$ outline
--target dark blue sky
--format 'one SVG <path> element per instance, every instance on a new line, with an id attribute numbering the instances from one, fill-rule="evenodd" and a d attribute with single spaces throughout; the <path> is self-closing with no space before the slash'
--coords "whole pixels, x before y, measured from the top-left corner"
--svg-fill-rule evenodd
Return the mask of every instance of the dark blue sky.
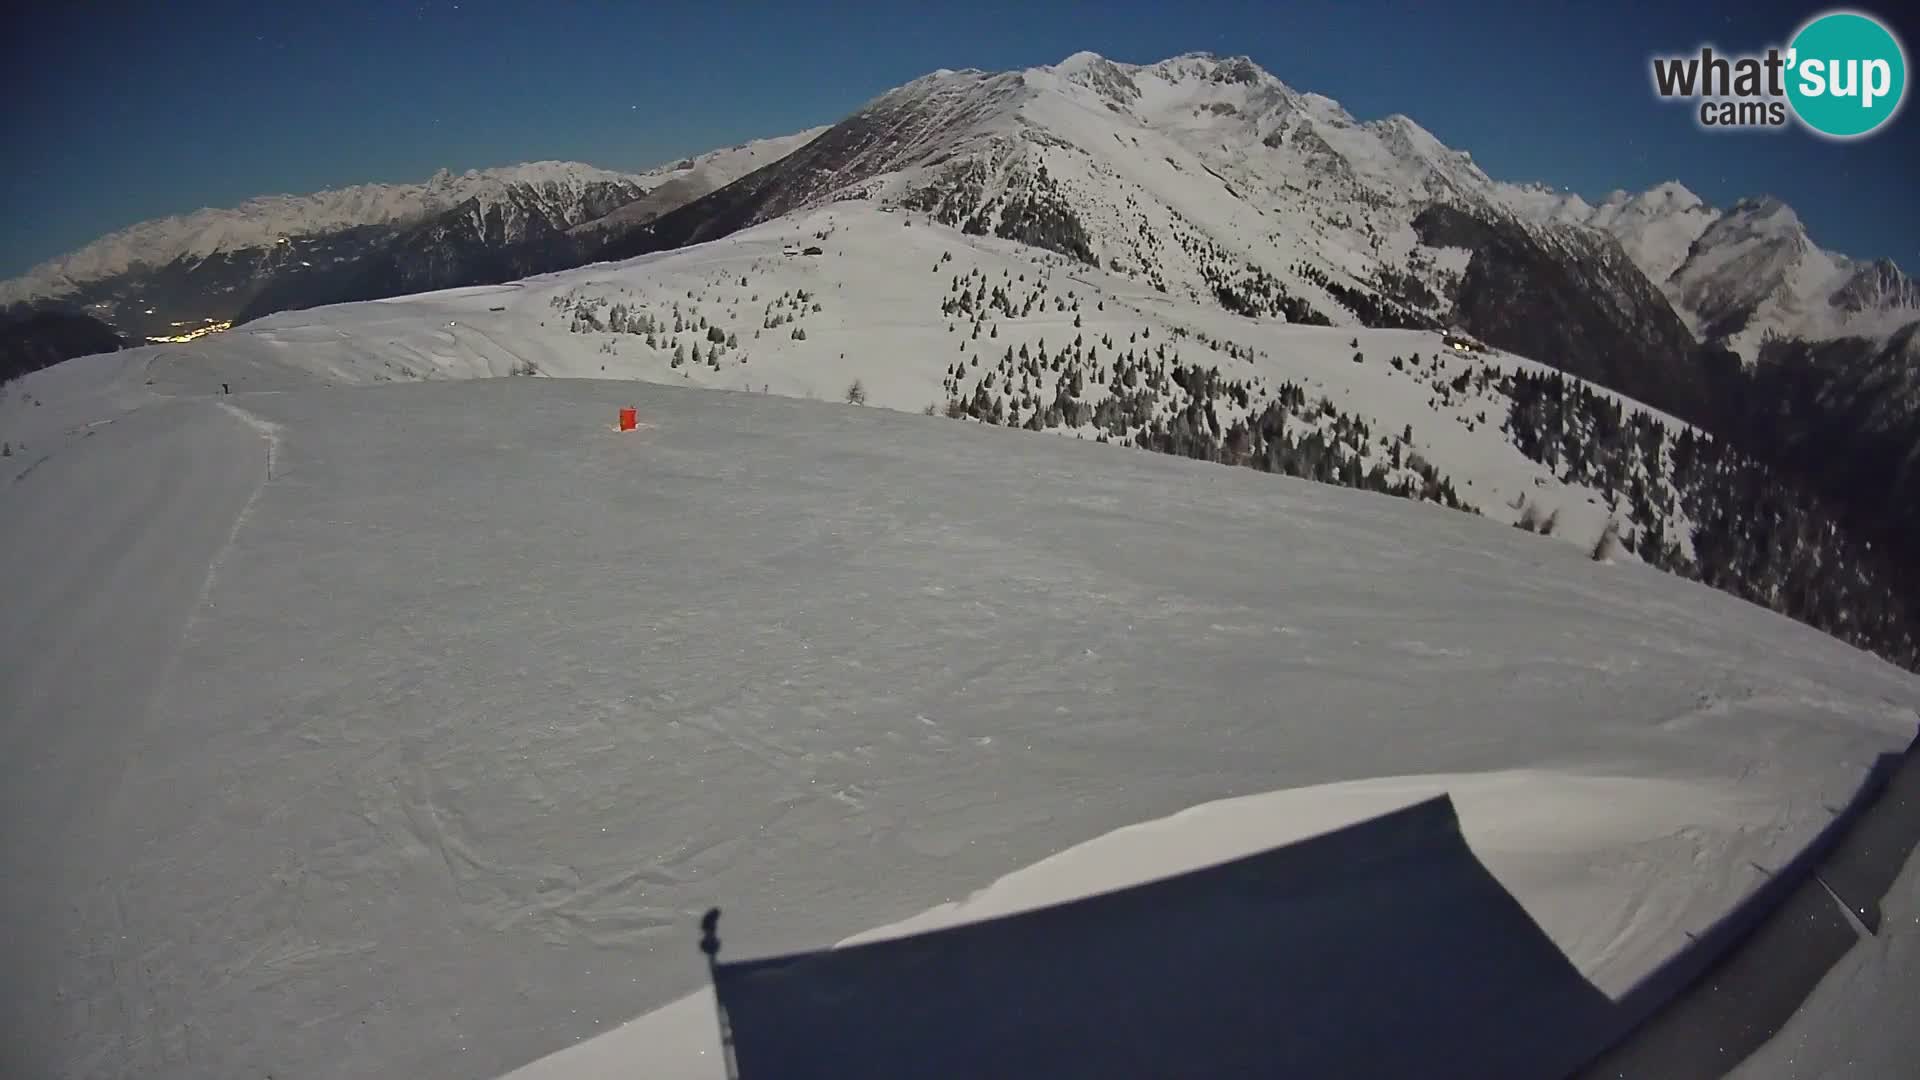
<path id="1" fill-rule="evenodd" d="M 0 277 L 136 221 L 273 192 L 302 192 L 360 182 L 421 180 L 443 165 L 457 170 L 553 157 L 628 169 L 731 143 L 833 121 L 876 94 L 939 67 L 1005 69 L 1055 62 L 1080 48 L 1139 63 L 1195 49 L 1250 56 L 1292 86 L 1335 96 L 1363 120 L 1403 111 L 1502 179 L 1546 181 L 1594 198 L 1676 177 L 1718 205 L 1747 193 L 1773 193 L 1797 207 L 1818 242 L 1854 255 L 1887 257 L 1920 271 L 1920 112 L 1910 103 L 1891 128 L 1863 142 L 1836 145 L 1797 132 L 1711 136 L 1696 129 L 1686 106 L 1656 103 L 1649 88 L 1647 57 L 1711 44 L 1734 51 L 1780 42 L 1822 5 L 1661 3 L 1650 6 L 1402 2 L 1242 3 L 1156 0 L 1050 4 L 976 0 L 954 5 L 587 2 L 207 2 L 51 3 L 30 16 L 10 16 L 4 43 L 6 219 L 0 229 Z M 1908 17 L 1898 28 L 1910 51 L 1920 48 L 1920 25 Z M 1855 5 L 1885 17 L 1901 4 Z"/>

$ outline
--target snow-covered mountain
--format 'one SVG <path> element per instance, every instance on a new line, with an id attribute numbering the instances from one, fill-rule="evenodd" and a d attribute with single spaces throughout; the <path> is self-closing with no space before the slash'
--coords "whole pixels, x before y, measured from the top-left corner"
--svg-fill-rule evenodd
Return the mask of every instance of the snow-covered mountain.
<path id="1" fill-rule="evenodd" d="M 1084 52 L 1053 66 L 1015 72 L 939 71 L 878 98 L 794 154 L 609 245 L 603 256 L 622 257 L 702 241 L 792 212 L 854 198 L 921 210 L 963 230 L 1035 244 L 1127 276 L 1169 296 L 1216 304 L 1256 317 L 1347 326 L 1433 327 L 1459 320 L 1493 341 L 1672 408 L 1699 403 L 1705 395 L 1677 362 L 1694 344 L 1682 320 L 1609 234 L 1582 225 L 1538 218 L 1539 192 L 1499 182 L 1403 115 L 1362 123 L 1329 98 L 1295 90 L 1246 59 L 1189 54 L 1151 65 L 1121 64 Z"/>
<path id="2" fill-rule="evenodd" d="M 1697 342 L 1728 346 L 1751 362 L 1763 339 L 1861 335 L 1880 340 L 1920 316 L 1920 290 L 1889 262 L 1861 263 L 1814 246 L 1793 211 L 1772 199 L 1750 199 L 1717 211 L 1677 182 L 1634 195 L 1618 191 L 1596 207 L 1563 190 L 1498 181 L 1404 115 L 1363 123 L 1327 97 L 1294 89 L 1245 58 L 1192 54 L 1141 66 L 1081 52 L 1056 65 L 1014 72 L 939 71 L 873 100 L 799 154 L 608 248 L 615 257 L 703 240 L 799 209 L 855 197 L 924 208 L 964 228 L 1037 243 L 1190 297 L 1224 296 L 1223 302 L 1299 321 L 1417 325 L 1457 321 L 1500 343 L 1673 408 L 1704 413 L 1711 399 L 1688 355 Z"/>
<path id="3" fill-rule="evenodd" d="M 1594 207 L 1564 190 L 1498 181 L 1404 115 L 1361 122 L 1330 98 L 1290 87 L 1246 58 L 1193 53 L 1152 64 L 1123 64 L 1084 51 L 1054 65 L 1013 72 L 938 71 L 883 95 L 837 125 L 734 147 L 633 175 L 556 161 L 434 178 L 420 185 L 366 185 L 307 196 L 278 196 L 133 226 L 0 286 L 0 303 L 60 297 L 135 335 L 162 336 L 283 308 L 494 280 L 711 238 L 735 228 L 847 197 L 921 206 L 958 225 L 1052 247 L 1181 292 L 1298 320 L 1397 326 L 1461 322 L 1485 337 L 1681 412 L 1704 408 L 1709 396 L 1684 358 L 1696 339 L 1728 346 L 1750 363 L 1765 339 L 1861 336 L 1879 341 L 1920 316 L 1920 288 L 1888 262 L 1862 263 L 1817 247 L 1790 208 L 1764 197 L 1715 210 L 1676 181 L 1633 195 L 1618 191 Z M 396 244 L 392 233 L 432 221 L 432 230 Z"/>
<path id="4" fill-rule="evenodd" d="M 751 225 L 855 200 L 922 212 L 961 231 L 1035 245 L 1150 288 L 1159 296 L 1263 320 L 1369 328 L 1461 326 L 1485 340 L 1738 439 L 1746 450 L 1806 476 L 1810 462 L 1775 454 L 1840 421 L 1822 402 L 1861 399 L 1877 386 L 1912 383 L 1912 371 L 1879 368 L 1903 355 L 1895 333 L 1915 321 L 1914 286 L 1890 264 L 1862 264 L 1818 249 L 1789 208 L 1761 198 L 1718 212 L 1677 183 L 1591 205 L 1567 191 L 1498 181 L 1404 115 L 1361 122 L 1331 99 L 1292 88 L 1246 59 L 1193 54 L 1140 66 L 1081 52 L 1056 65 L 1012 72 L 938 71 L 879 97 L 792 155 L 610 242 L 598 255 L 611 260 L 712 240 Z M 1920 486 L 1920 472 L 1901 465 L 1920 449 L 1906 434 L 1920 409 L 1900 398 L 1885 426 L 1817 470 L 1855 478 L 1827 494 L 1872 532 L 1887 524 L 1887 507 L 1910 504 L 1908 488 L 1861 487 L 1861 477 L 1899 477 Z M 1845 340 L 1844 386 L 1818 400 L 1773 400 L 1796 380 L 1755 381 L 1749 370 L 1760 343 Z"/>
<path id="5" fill-rule="evenodd" d="M 212 261 L 271 273 L 280 266 L 310 265 L 315 258 L 342 262 L 356 257 L 356 251 L 395 231 L 459 209 L 476 216 L 500 215 L 503 242 L 518 242 L 539 224 L 568 227 L 602 215 L 645 194 L 659 181 L 568 162 L 542 162 L 455 175 L 444 170 L 423 183 L 364 185 L 300 196 L 262 196 L 231 209 L 212 209 L 141 223 L 104 237 L 71 254 L 45 263 L 22 277 L 0 284 L 0 299 L 7 303 L 78 296 L 113 322 L 157 334 L 176 324 L 197 328 L 207 312 L 183 308 L 191 296 L 143 295 L 157 290 L 146 280 L 204 268 Z M 110 299 L 90 299 L 110 283 L 142 295 L 131 298 L 154 309 L 151 318 L 130 320 Z M 208 282 L 214 292 L 231 292 L 224 285 Z M 342 234 L 353 236 L 354 244 L 340 244 Z"/>
<path id="6" fill-rule="evenodd" d="M 9 302 L 71 292 L 84 284 L 145 267 L 159 267 L 180 259 L 198 259 L 245 250 L 270 248 L 281 241 L 366 226 L 408 224 L 472 201 L 483 211 L 505 206 L 519 208 L 525 198 L 554 219 L 573 224 L 605 214 L 612 204 L 637 198 L 655 185 L 641 175 L 613 172 L 574 162 L 547 161 L 455 174 L 443 169 L 425 182 L 408 184 L 367 184 L 304 195 L 263 195 L 230 209 L 203 209 L 189 214 L 146 221 L 105 236 L 68 255 L 44 263 L 23 276 L 0 284 L 0 301 Z"/>
<path id="7" fill-rule="evenodd" d="M 676 206 L 784 154 L 817 132 L 804 132 L 722 149 L 639 173 L 620 173 L 572 162 L 540 162 L 455 174 L 444 170 L 422 183 L 362 185 L 307 195 L 266 195 L 230 209 L 212 209 L 141 223 L 107 236 L 0 285 L 0 305 L 57 302 L 81 309 L 136 337 L 178 337 L 211 323 L 236 321 L 277 308 L 361 297 L 382 288 L 458 285 L 470 273 L 547 270 L 579 261 L 582 244 L 569 235 L 576 229 L 595 229 L 640 202 L 656 208 Z M 409 258 L 425 266 L 425 274 L 406 270 Z"/>
<path id="8" fill-rule="evenodd" d="M 1598 206 L 1589 208 L 1577 201 L 1563 218 L 1600 227 L 1615 236 L 1629 255 L 1657 285 L 1667 283 L 1692 252 L 1694 244 L 1719 217 L 1718 212 L 1705 205 L 1695 194 L 1676 182 L 1668 182 L 1634 195 L 1616 190 Z"/>
<path id="9" fill-rule="evenodd" d="M 1767 341 L 1782 338 L 1815 341 L 1854 336 L 1883 341 L 1902 327 L 1920 322 L 1920 287 L 1888 260 L 1859 261 L 1817 246 L 1792 208 L 1772 196 L 1743 199 L 1722 211 L 1709 206 L 1678 182 L 1668 182 L 1635 196 L 1616 191 L 1587 217 L 1585 221 L 1614 235 L 1652 281 L 1660 285 L 1698 337 L 1727 346 L 1751 364 Z"/>
<path id="10" fill-rule="evenodd" d="M 1587 216 L 1587 223 L 1611 233 L 1666 295 L 1699 338 L 1737 358 L 1741 376 L 1717 380 L 1715 426 L 1740 438 L 1792 473 L 1815 480 L 1820 491 L 1879 529 L 1895 549 L 1920 551 L 1920 413 L 1920 286 L 1889 261 L 1859 261 L 1817 246 L 1794 210 L 1774 197 L 1750 198 L 1722 210 L 1708 206 L 1679 183 L 1667 183 L 1633 197 L 1617 191 Z"/>
<path id="11" fill-rule="evenodd" d="M 647 194 L 602 216 L 576 225 L 574 232 L 606 234 L 641 224 L 704 195 L 789 154 L 826 130 L 824 125 L 790 135 L 757 140 L 690 158 L 641 174 L 648 187 Z"/>
<path id="12" fill-rule="evenodd" d="M 1750 362 L 1768 337 L 1886 336 L 1915 317 L 1916 286 L 1889 263 L 1861 264 L 1815 247 L 1790 209 L 1763 198 L 1716 211 L 1676 182 L 1590 204 L 1562 190 L 1498 181 L 1404 115 L 1362 122 L 1330 98 L 1293 88 L 1245 58 L 1193 53 L 1152 64 L 1125 64 L 1083 51 L 1055 65 L 1011 72 L 938 71 L 883 95 L 835 126 L 733 148 L 636 175 L 556 163 L 249 202 L 244 207 L 152 222 L 112 235 L 0 288 L 6 299 L 64 296 L 124 331 L 154 336 L 293 307 L 490 281 L 693 242 L 847 197 L 923 207 L 955 225 L 1045 245 L 1176 292 L 1296 321 L 1421 326 L 1457 322 L 1494 341 L 1678 412 L 1703 414 L 1712 398 L 1688 356 L 1697 338 L 1729 346 Z M 435 227 L 397 242 L 390 230 L 431 220 Z"/>

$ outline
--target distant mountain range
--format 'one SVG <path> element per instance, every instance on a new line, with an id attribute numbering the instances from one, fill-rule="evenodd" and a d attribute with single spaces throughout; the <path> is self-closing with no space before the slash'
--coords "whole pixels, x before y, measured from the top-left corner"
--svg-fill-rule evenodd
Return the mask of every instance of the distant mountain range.
<path id="1" fill-rule="evenodd" d="M 133 340 L 178 337 L 213 323 L 242 321 L 275 310 L 508 278 L 580 264 L 606 230 L 627 227 L 712 190 L 788 152 L 815 133 L 804 133 L 722 149 L 641 173 L 619 173 L 573 162 L 540 162 L 455 175 L 444 170 L 421 184 L 371 184 L 301 196 L 264 196 L 232 209 L 212 209 L 132 225 L 0 285 L 0 306 L 62 309 L 91 316 Z"/>
<path id="2" fill-rule="evenodd" d="M 621 173 L 565 161 L 435 176 L 421 184 L 371 184 L 301 196 L 265 196 L 228 210 L 211 209 L 132 225 L 0 285 L 0 306 L 53 305 L 90 314 L 129 339 L 176 337 L 212 323 L 243 320 L 275 310 L 501 280 L 580 264 L 603 255 L 689 242 L 877 185 L 914 187 L 961 216 L 969 174 L 983 193 L 964 213 L 978 218 L 989 200 L 1020 197 L 1051 136 L 1120 180 L 1139 167 L 1170 169 L 1139 137 L 1192 149 L 1241 205 L 1224 215 L 1255 227 L 1217 232 L 1204 217 L 1182 222 L 1230 251 L 1245 244 L 1247 258 L 1297 295 L 1325 294 L 1319 275 L 1341 288 L 1378 293 L 1379 277 L 1412 274 L 1431 289 L 1445 268 L 1405 267 L 1421 212 L 1438 205 L 1470 213 L 1491 236 L 1518 224 L 1528 253 L 1541 247 L 1548 262 L 1580 264 L 1575 284 L 1611 293 L 1629 309 L 1654 305 L 1639 282 L 1623 281 L 1602 237 L 1610 237 L 1695 340 L 1727 347 L 1750 364 L 1772 338 L 1885 340 L 1920 317 L 1920 287 L 1888 261 L 1857 261 L 1816 246 L 1791 207 L 1762 196 L 1716 210 L 1676 181 L 1636 194 L 1616 192 L 1595 207 L 1569 192 L 1497 181 L 1403 115 L 1362 124 L 1329 98 L 1293 90 L 1246 59 L 1190 54 L 1152 65 L 1122 64 L 1085 52 L 1052 67 L 1019 72 L 937 72 L 880 97 L 838 125 L 723 149 L 640 173 Z M 1066 199 L 1091 227 L 1089 254 L 1179 279 L 1182 270 L 1150 256 L 1136 230 L 1169 224 L 1170 202 L 1124 217 L 1092 174 Z M 1080 147 L 1070 118 L 1087 109 L 1104 110 L 1115 143 Z M 654 230 L 649 223 L 769 166 L 778 167 Z M 1629 318 L 1676 345 L 1669 319 L 1652 309 Z M 1430 214 L 1424 227 L 1459 230 L 1459 220 Z M 1438 319 L 1444 305 L 1406 304 Z M 1468 288 L 1468 312 L 1490 302 Z M 789 158 L 829 129 L 834 137 Z"/>
<path id="3" fill-rule="evenodd" d="M 1722 212 L 1708 206 L 1679 183 L 1666 183 L 1633 197 L 1618 191 L 1586 215 L 1586 222 L 1614 235 L 1647 276 L 1661 286 L 1701 339 L 1727 344 L 1750 362 L 1763 342 L 1775 337 L 1830 338 L 1858 334 L 1883 338 L 1920 318 L 1920 289 L 1889 260 L 1861 262 L 1814 245 L 1797 213 L 1771 196 L 1742 199 Z"/>

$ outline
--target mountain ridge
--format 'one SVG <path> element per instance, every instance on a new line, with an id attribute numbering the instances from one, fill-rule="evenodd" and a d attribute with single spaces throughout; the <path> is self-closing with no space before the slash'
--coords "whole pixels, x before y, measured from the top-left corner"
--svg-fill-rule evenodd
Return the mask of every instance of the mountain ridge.
<path id="1" fill-rule="evenodd" d="M 249 293 L 259 278 L 285 296 L 300 291 L 284 279 L 316 266 L 325 271 L 366 257 L 397 236 L 452 213 L 482 218 L 498 211 L 504 226 L 496 242 L 518 243 L 527 232 L 586 230 L 640 200 L 668 201 L 676 191 L 691 199 L 806 140 L 819 129 L 812 130 L 725 147 L 632 174 L 576 162 L 542 161 L 455 173 L 445 168 L 418 183 L 357 185 L 301 195 L 262 195 L 231 208 L 212 208 L 146 221 L 118 230 L 0 284 L 0 306 L 57 301 L 79 308 L 134 336 L 160 336 L 242 315 L 249 308 Z"/>
<path id="2" fill-rule="evenodd" d="M 1584 226 L 1613 237 L 1703 343 L 1730 349 L 1751 364 L 1762 341 L 1777 337 L 1885 337 L 1920 316 L 1914 283 L 1889 261 L 1862 262 L 1816 246 L 1791 210 L 1769 196 L 1749 196 L 1722 210 L 1708 205 L 1678 180 L 1665 182 L 1639 193 L 1615 192 L 1596 207 L 1575 194 L 1542 185 L 1498 181 L 1478 167 L 1470 152 L 1449 147 L 1403 113 L 1362 123 L 1331 98 L 1292 88 L 1245 57 L 1191 52 L 1149 64 L 1122 63 L 1082 50 L 1057 64 L 1010 72 L 942 69 L 902 85 L 866 103 L 842 124 L 886 127 L 917 106 L 929 128 L 941 129 L 947 143 L 915 159 L 916 142 L 887 139 L 886 156 L 841 162 L 827 171 L 810 161 L 810 191 L 787 191 L 749 216 L 759 222 L 837 191 L 844 197 L 887 197 L 886 186 L 858 192 L 858 179 L 935 166 L 974 150 L 1005 158 L 980 144 L 1050 131 L 1048 90 L 1080 89 L 1088 96 L 1078 104 L 1133 118 L 1178 140 L 1225 134 L 1208 166 L 1220 171 L 1223 158 L 1332 197 L 1319 200 L 1338 209 L 1340 189 L 1363 203 L 1383 198 L 1458 202 L 1495 217 L 1514 217 L 1532 227 Z M 1729 223 L 1783 210 L 1772 229 L 1789 232 L 1780 251 L 1741 259 L 1739 234 Z M 607 255 L 636 252 L 712 234 L 712 229 L 669 229 L 654 243 L 643 237 L 608 245 Z M 1176 115 L 1181 93 L 1209 110 L 1193 116 Z M 1250 150 L 1284 151 L 1289 161 L 1249 162 Z M 1207 89 L 1243 90 L 1240 98 L 1199 101 Z M 982 112 L 962 129 L 954 111 L 963 106 Z M 1244 119 L 1243 131 L 1221 130 Z"/>
<path id="3" fill-rule="evenodd" d="M 1763 341 L 1778 337 L 1885 339 L 1920 314 L 1920 288 L 1889 260 L 1859 261 L 1814 245 L 1791 208 L 1765 195 L 1742 198 L 1723 210 L 1709 205 L 1675 179 L 1637 193 L 1615 191 L 1597 205 L 1546 184 L 1498 181 L 1479 168 L 1469 151 L 1451 148 L 1402 112 L 1362 122 L 1332 98 L 1293 88 L 1246 56 L 1190 51 L 1149 63 L 1123 63 L 1083 49 L 1054 64 L 1013 71 L 940 68 L 874 98 L 842 122 L 948 98 L 948 111 L 903 145 L 899 132 L 885 132 L 887 159 L 856 164 L 869 175 L 934 164 L 983 139 L 1047 130 L 1046 91 L 1078 88 L 1095 104 L 1187 140 L 1224 134 L 1219 149 L 1240 168 L 1256 167 L 1329 194 L 1344 186 L 1359 199 L 1416 198 L 1458 202 L 1541 227 L 1584 226 L 1612 235 L 1693 332 L 1753 362 Z M 84 295 L 105 276 L 278 245 L 286 237 L 414 224 L 478 198 L 482 215 L 516 189 L 548 191 L 545 218 L 560 230 L 612 253 L 649 246 L 621 236 L 715 191 L 840 125 L 827 125 L 789 136 L 758 140 L 634 174 L 553 161 L 436 174 L 418 184 L 368 184 L 303 195 L 262 195 L 227 210 L 209 209 L 134 224 L 0 284 L 0 303 L 60 298 L 90 302 L 93 313 L 128 331 L 145 311 Z M 957 131 L 956 106 L 975 110 L 974 129 L 945 148 L 924 145 L 930 130 Z M 1249 162 L 1255 149 L 1283 152 L 1292 162 Z M 583 190 L 604 185 L 602 207 L 583 208 Z M 813 185 L 822 190 L 846 186 L 851 177 L 828 175 Z M 1180 116 L 1178 106 L 1207 97 L 1202 115 Z"/>
<path id="4" fill-rule="evenodd" d="M 367 183 L 301 194 L 279 193 L 258 195 L 229 208 L 206 207 L 186 213 L 145 220 L 106 234 L 68 254 L 44 261 L 15 278 L 0 283 L 0 303 L 31 298 L 145 265 L 158 265 L 182 257 L 204 257 L 235 248 L 271 245 L 280 239 L 364 225 L 400 224 L 418 220 L 476 197 L 497 200 L 512 186 L 578 189 L 592 183 L 641 187 L 646 174 L 616 172 L 578 162 L 542 161 L 456 173 L 444 168 L 418 183 Z"/>
<path id="5" fill-rule="evenodd" d="M 1762 431 L 1756 417 L 1795 415 L 1824 430 L 1820 408 L 1782 410 L 1766 396 L 1789 384 L 1758 370 L 1763 345 L 1784 340 L 1828 344 L 1805 355 L 1834 359 L 1841 379 L 1824 401 L 1856 400 L 1873 386 L 1911 381 L 1880 366 L 1907 363 L 1908 350 L 1885 346 L 1920 320 L 1920 290 L 1890 262 L 1863 263 L 1819 248 L 1783 201 L 1760 194 L 1717 210 L 1677 180 L 1589 204 L 1573 193 L 1497 180 L 1403 114 L 1361 122 L 1330 98 L 1296 90 L 1245 58 L 1187 54 L 1150 64 L 1124 64 L 1082 51 L 1053 66 L 1014 72 L 935 72 L 872 99 L 805 149 L 608 243 L 596 258 L 613 261 L 709 240 L 804 209 L 854 199 L 925 211 L 941 224 L 1029 243 L 1145 281 L 1161 293 L 1204 299 L 1251 317 L 1360 326 L 1460 326 L 1495 345 L 1539 359 L 1717 431 L 1740 434 L 1761 458 L 1808 439 L 1806 430 Z M 1856 472 L 1909 474 L 1906 452 L 1856 462 Z M 1905 420 L 1881 417 L 1897 433 Z"/>
<path id="6" fill-rule="evenodd" d="M 1491 277 L 1510 281 L 1520 267 L 1563 266 L 1550 306 L 1588 328 L 1568 341 L 1569 369 L 1589 376 L 1625 365 L 1645 368 L 1622 386 L 1660 407 L 1683 411 L 1704 408 L 1704 388 L 1683 384 L 1671 401 L 1649 391 L 1673 364 L 1658 356 L 1626 360 L 1612 324 L 1650 332 L 1664 354 L 1685 353 L 1692 345 L 1664 296 L 1642 283 L 1632 263 L 1609 252 L 1610 234 L 1534 216 L 1538 193 L 1498 181 L 1403 114 L 1361 123 L 1331 98 L 1296 91 L 1246 58 L 1186 54 L 1148 65 L 1120 64 L 1083 51 L 1057 65 L 1016 72 L 930 74 L 873 99 L 806 148 L 607 245 L 597 258 L 618 259 L 706 240 L 804 208 L 855 198 L 927 210 L 941 223 L 1027 242 L 1147 279 L 1160 291 L 1207 297 L 1256 316 L 1352 325 L 1440 326 L 1468 309 L 1493 331 L 1527 321 L 1504 298 L 1482 294 L 1461 309 L 1457 293 L 1474 255 L 1470 245 L 1434 242 L 1416 223 L 1437 203 L 1468 209 L 1482 225 L 1450 236 L 1510 235 L 1511 265 Z M 1538 356 L 1542 342 L 1531 334 L 1498 343 Z"/>

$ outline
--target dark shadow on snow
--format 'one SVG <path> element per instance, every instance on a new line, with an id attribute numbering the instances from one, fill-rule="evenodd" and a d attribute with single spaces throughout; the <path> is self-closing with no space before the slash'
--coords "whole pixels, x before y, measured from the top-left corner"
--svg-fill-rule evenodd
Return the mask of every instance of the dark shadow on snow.
<path id="1" fill-rule="evenodd" d="M 1181 1076 L 1501 1078 L 1719 1076 L 1773 1035 L 1843 952 L 1878 923 L 1877 902 L 1920 837 L 1920 759 L 1909 753 L 1882 755 L 1852 799 L 1812 843 L 1730 913 L 1616 1002 L 1589 983 L 1473 854 L 1446 795 L 1315 838 L 1178 876 L 1014 915 L 869 944 L 741 962 L 718 960 L 717 909 L 702 922 L 732 1075 L 742 1078 L 1174 1077 Z M 1858 912 L 1865 927 L 1852 927 L 1839 904 Z"/>
<path id="2" fill-rule="evenodd" d="M 1037 910 L 898 939 L 791 956 L 713 964 L 716 991 L 740 1078 L 771 1077 L 1459 1076 L 1485 1080 L 1565 1075 L 1615 1034 L 1615 1005 L 1580 974 L 1467 847 L 1450 799 L 1444 796 L 1335 832 L 1183 875 Z"/>

